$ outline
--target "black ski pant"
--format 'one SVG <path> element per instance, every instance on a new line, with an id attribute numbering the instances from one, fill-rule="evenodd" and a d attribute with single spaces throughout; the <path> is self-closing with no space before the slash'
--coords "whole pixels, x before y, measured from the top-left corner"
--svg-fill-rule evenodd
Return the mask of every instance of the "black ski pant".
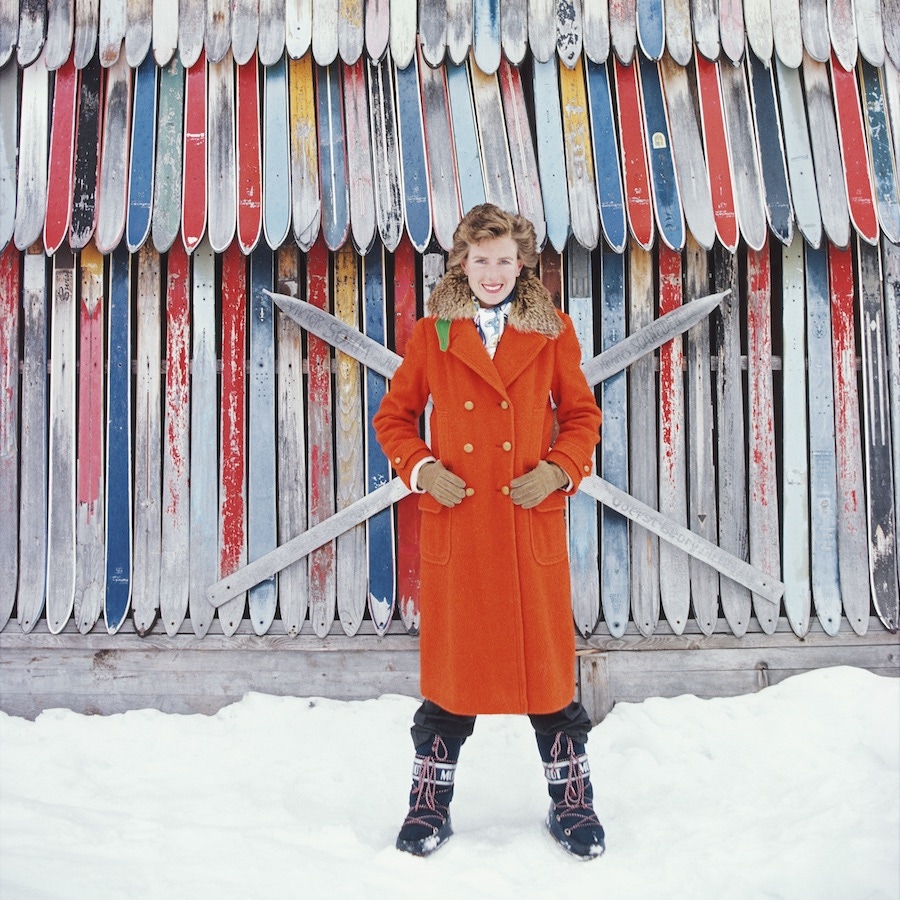
<path id="1" fill-rule="evenodd" d="M 463 742 L 473 733 L 476 717 L 454 714 L 426 699 L 415 713 L 411 734 L 415 746 L 431 741 L 434 735 L 460 738 Z M 592 724 L 590 719 L 582 704 L 578 701 L 574 701 L 567 706 L 556 712 L 548 714 L 530 714 L 529 717 L 536 732 L 543 735 L 554 735 L 559 732 L 565 733 L 576 743 L 585 743 Z"/>

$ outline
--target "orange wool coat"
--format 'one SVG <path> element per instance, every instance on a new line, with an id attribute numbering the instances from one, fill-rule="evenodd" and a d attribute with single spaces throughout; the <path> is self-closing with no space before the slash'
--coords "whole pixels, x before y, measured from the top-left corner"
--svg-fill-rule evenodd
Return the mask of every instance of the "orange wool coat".
<path id="1" fill-rule="evenodd" d="M 564 708 L 574 697 L 575 644 L 571 608 L 564 491 L 556 491 L 531 511 L 512 504 L 508 484 L 546 458 L 566 471 L 573 491 L 592 468 L 594 448 L 598 441 L 601 413 L 581 370 L 581 350 L 570 319 L 556 310 L 542 282 L 531 276 L 520 276 L 506 327 L 493 361 L 483 346 L 473 320 L 473 303 L 465 275 L 453 269 L 430 296 L 428 317 L 419 320 L 407 345 L 406 355 L 374 420 L 378 440 L 397 473 L 409 485 L 414 465 L 431 454 L 465 481 L 468 495 L 456 508 L 443 507 L 427 493 L 421 496 L 420 674 L 422 695 L 453 713 L 549 713 Z M 419 419 L 431 396 L 430 448 L 420 436 Z M 449 345 L 441 349 L 436 319 L 450 320 Z"/>

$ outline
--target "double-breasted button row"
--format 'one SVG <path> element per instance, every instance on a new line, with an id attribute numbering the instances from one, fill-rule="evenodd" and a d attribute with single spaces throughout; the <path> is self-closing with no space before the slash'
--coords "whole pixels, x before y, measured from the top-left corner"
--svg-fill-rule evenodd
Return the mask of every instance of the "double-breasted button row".
<path id="1" fill-rule="evenodd" d="M 463 405 L 465 410 L 470 411 L 474 410 L 475 406 L 474 402 L 470 400 L 466 400 Z M 500 401 L 499 405 L 501 409 L 506 410 L 509 408 L 509 402 L 505 399 Z"/>

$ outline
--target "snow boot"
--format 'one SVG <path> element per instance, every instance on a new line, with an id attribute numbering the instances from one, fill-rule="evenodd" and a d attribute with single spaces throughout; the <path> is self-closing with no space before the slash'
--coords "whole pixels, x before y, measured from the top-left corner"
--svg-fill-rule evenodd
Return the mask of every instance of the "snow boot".
<path id="1" fill-rule="evenodd" d="M 551 802 L 546 824 L 553 838 L 569 853 L 586 860 L 600 856 L 605 850 L 604 830 L 593 809 L 593 791 L 590 779 L 590 772 L 584 744 L 576 742 L 562 731 L 551 735 L 535 734 L 544 766 Z"/>
<path id="2" fill-rule="evenodd" d="M 453 795 L 455 772 L 462 743 L 462 738 L 434 735 L 431 739 L 418 745 L 414 762 L 412 788 L 410 794 L 410 808 L 396 841 L 396 847 L 400 850 L 423 857 L 431 854 L 447 841 L 452 834 L 449 807 Z"/>

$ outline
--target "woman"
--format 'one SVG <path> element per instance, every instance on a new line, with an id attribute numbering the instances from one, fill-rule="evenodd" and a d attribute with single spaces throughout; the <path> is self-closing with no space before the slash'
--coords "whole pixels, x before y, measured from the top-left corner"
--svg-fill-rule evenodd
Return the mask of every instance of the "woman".
<path id="1" fill-rule="evenodd" d="M 595 814 L 584 746 L 591 723 L 580 703 L 573 703 L 575 662 L 564 500 L 591 470 L 602 415 L 580 368 L 581 352 L 570 318 L 558 311 L 534 271 L 538 257 L 533 225 L 488 203 L 471 210 L 457 228 L 446 275 L 430 296 L 428 316 L 418 321 L 401 364 L 374 420 L 378 440 L 399 476 L 421 496 L 420 678 L 424 702 L 415 715 L 412 732 L 416 752 L 409 812 L 396 843 L 400 849 L 422 856 L 434 851 L 452 835 L 449 806 L 459 751 L 480 713 L 528 713 L 534 726 L 552 800 L 548 823 L 551 833 L 570 853 L 589 858 L 604 852 L 604 832 Z M 419 418 L 431 398 L 430 446 L 420 437 Z"/>

